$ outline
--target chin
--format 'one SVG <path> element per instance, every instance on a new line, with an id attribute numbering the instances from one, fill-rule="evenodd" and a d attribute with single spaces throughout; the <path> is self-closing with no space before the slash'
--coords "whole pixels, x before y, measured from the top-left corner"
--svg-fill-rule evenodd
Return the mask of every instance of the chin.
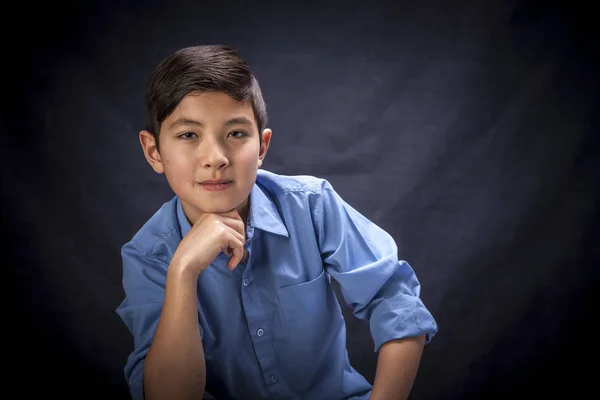
<path id="1" fill-rule="evenodd" d="M 243 203 L 243 201 L 225 201 L 227 202 L 219 201 L 215 201 L 214 204 L 208 204 L 204 203 L 198 205 L 197 209 L 203 213 L 223 213 L 231 211 L 231 210 L 239 208 Z"/>
<path id="2" fill-rule="evenodd" d="M 195 209 L 201 213 L 221 213 L 229 211 L 235 207 L 234 205 L 230 205 L 230 203 L 225 203 L 221 202 L 220 204 L 207 204 L 205 202 L 201 204 L 197 204 L 191 203 L 191 204 Z"/>
<path id="3" fill-rule="evenodd" d="M 214 213 L 218 214 L 223 213 L 230 211 L 237 207 L 205 207 L 201 209 L 202 214 L 203 213 Z"/>

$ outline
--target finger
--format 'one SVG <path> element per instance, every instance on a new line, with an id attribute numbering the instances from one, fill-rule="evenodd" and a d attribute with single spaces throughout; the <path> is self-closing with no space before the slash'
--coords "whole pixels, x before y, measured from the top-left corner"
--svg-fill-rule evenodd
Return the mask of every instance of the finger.
<path id="1" fill-rule="evenodd" d="M 243 251 L 243 255 L 240 261 L 241 263 L 246 264 L 248 260 L 249 256 L 249 251 L 245 249 Z M 229 257 L 233 256 L 234 253 L 234 249 L 229 247 L 228 248 L 223 250 L 224 253 Z"/>
<path id="2" fill-rule="evenodd" d="M 244 255 L 244 250 L 243 246 L 241 242 L 237 241 L 237 243 L 230 243 L 230 247 L 233 253 L 229 260 L 228 259 L 227 267 L 230 271 L 236 268 L 242 259 Z"/>
<path id="3" fill-rule="evenodd" d="M 232 234 L 236 239 L 242 243 L 245 243 L 245 235 L 237 230 L 235 227 L 230 226 L 226 223 L 222 223 L 222 227 L 227 231 L 225 232 Z"/>
<path id="4" fill-rule="evenodd" d="M 220 219 L 221 222 L 227 226 L 231 228 L 240 234 L 244 237 L 245 237 L 245 228 L 244 223 L 240 220 L 225 217 Z"/>

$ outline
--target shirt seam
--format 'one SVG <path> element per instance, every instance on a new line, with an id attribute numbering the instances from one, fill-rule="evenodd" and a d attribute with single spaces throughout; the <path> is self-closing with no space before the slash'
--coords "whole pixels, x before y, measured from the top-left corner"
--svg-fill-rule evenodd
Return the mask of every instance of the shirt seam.
<path id="1" fill-rule="evenodd" d="M 282 188 L 282 194 L 295 193 L 300 193 L 319 194 L 319 185 L 321 184 L 322 180 L 322 179 L 315 178 L 311 180 L 313 181 L 311 186 L 305 185 L 305 187 Z"/>
<path id="2" fill-rule="evenodd" d="M 159 242 L 165 242 L 165 238 L 173 234 L 173 232 L 177 230 L 177 227 L 173 227 L 172 229 L 168 231 L 157 237 L 153 244 L 148 248 L 147 246 L 143 246 L 139 239 L 133 239 L 132 241 L 135 245 L 135 246 L 141 254 L 150 259 L 155 259 L 166 263 L 166 261 L 155 255 L 154 251 L 156 247 Z"/>

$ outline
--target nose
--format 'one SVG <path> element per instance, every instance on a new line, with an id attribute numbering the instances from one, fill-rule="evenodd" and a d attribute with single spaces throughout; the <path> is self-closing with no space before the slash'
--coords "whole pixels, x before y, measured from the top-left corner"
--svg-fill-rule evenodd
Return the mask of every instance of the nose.
<path id="1" fill-rule="evenodd" d="M 215 141 L 204 140 L 203 145 L 199 146 L 199 150 L 200 154 L 199 159 L 203 167 L 208 168 L 220 169 L 228 165 L 229 161 L 227 156 L 220 144 Z"/>

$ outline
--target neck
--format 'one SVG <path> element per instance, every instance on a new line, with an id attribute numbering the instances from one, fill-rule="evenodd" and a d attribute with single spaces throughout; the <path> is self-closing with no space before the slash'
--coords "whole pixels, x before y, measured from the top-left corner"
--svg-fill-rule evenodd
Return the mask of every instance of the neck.
<path id="1" fill-rule="evenodd" d="M 247 222 L 250 208 L 250 198 L 248 195 L 248 198 L 241 204 L 236 208 L 244 224 L 244 230 L 245 230 L 247 226 Z"/>

